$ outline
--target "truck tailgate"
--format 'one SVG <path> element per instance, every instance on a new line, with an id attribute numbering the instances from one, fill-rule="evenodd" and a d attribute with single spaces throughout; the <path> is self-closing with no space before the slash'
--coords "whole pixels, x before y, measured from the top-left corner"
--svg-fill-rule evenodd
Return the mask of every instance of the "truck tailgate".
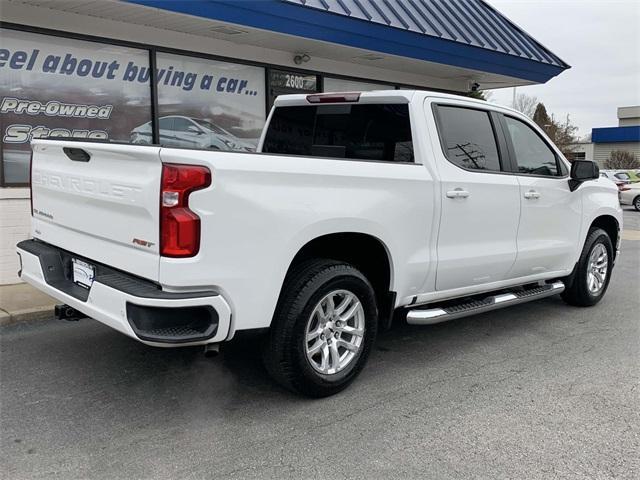
<path id="1" fill-rule="evenodd" d="M 159 260 L 159 202 L 162 167 L 158 147 L 70 141 L 34 140 L 32 166 L 33 237 L 92 260 L 153 280 L 158 280 Z"/>

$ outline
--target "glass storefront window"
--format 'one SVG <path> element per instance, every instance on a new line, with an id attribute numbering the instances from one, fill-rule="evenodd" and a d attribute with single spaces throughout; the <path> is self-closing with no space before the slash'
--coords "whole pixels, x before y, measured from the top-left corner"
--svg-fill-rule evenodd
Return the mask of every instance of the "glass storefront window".
<path id="1" fill-rule="evenodd" d="M 73 138 L 149 144 L 154 141 L 152 119 L 149 50 L 94 41 L 87 41 L 3 28 L 0 32 L 0 157 L 3 186 L 23 185 L 29 182 L 30 141 L 37 138 Z M 165 146 L 222 150 L 255 151 L 266 119 L 268 107 L 278 95 L 294 93 L 313 93 L 320 90 L 320 76 L 316 74 L 246 65 L 172 53 L 156 52 L 159 143 Z M 324 92 L 393 89 L 392 85 L 325 77 L 322 83 Z"/>
<path id="2" fill-rule="evenodd" d="M 265 120 L 265 75 L 264 68 L 158 52 L 157 57 L 158 79 L 159 131 L 161 145 L 192 148 L 222 150 L 255 151 Z M 151 125 L 141 125 L 138 131 L 140 140 L 151 130 Z"/>
<path id="3" fill-rule="evenodd" d="M 151 108 L 149 54 L 146 50 L 5 29 L 0 29 L 0 128 L 2 135 L 2 160 L 5 186 L 28 183 L 30 150 L 30 141 L 35 138 L 55 137 L 96 139 L 129 142 L 136 127 L 151 121 Z"/>
<path id="4" fill-rule="evenodd" d="M 361 91 L 384 90 L 392 90 L 396 88 L 392 85 L 381 84 L 349 80 L 327 77 L 324 78 L 323 88 L 324 92 L 338 92 Z"/>
<path id="5" fill-rule="evenodd" d="M 277 69 L 269 69 L 269 108 L 271 108 L 276 98 L 280 95 L 293 94 L 316 93 L 318 90 L 318 77 L 314 74 L 304 74 L 293 71 L 288 71 Z"/>

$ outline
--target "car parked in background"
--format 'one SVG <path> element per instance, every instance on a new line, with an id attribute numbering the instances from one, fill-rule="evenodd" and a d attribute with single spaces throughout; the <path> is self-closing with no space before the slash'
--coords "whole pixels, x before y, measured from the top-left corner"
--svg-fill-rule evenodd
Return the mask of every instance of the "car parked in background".
<path id="1" fill-rule="evenodd" d="M 640 183 L 633 183 L 631 184 L 623 185 L 619 187 L 619 199 L 621 205 L 632 205 L 638 211 L 640 211 Z"/>
<path id="2" fill-rule="evenodd" d="M 640 181 L 640 170 L 628 170 L 625 172 L 629 175 L 631 184 L 632 183 L 639 183 Z"/>
<path id="3" fill-rule="evenodd" d="M 164 146 L 205 149 L 243 151 L 255 151 L 255 145 L 239 138 L 221 127 L 205 119 L 173 115 L 159 118 L 159 124 L 160 144 Z M 131 142 L 137 144 L 150 144 L 152 136 L 151 121 L 134 128 L 131 133 Z"/>
<path id="4" fill-rule="evenodd" d="M 600 170 L 600 178 L 607 178 L 615 183 L 619 190 L 623 186 L 631 183 L 631 178 L 629 174 L 625 171 L 613 170 Z"/>

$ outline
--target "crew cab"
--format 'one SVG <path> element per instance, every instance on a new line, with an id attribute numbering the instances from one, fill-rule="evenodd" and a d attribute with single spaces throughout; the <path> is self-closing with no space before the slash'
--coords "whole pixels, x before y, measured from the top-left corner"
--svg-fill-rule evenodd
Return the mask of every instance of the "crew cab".
<path id="1" fill-rule="evenodd" d="M 570 163 L 534 123 L 514 110 L 465 97 L 424 91 L 385 91 L 280 96 L 271 110 L 256 153 L 213 151 L 66 140 L 35 140 L 32 144 L 32 239 L 18 243 L 22 279 L 63 302 L 60 316 L 76 314 L 93 318 L 147 345 L 163 347 L 198 345 L 214 348 L 242 333 L 262 335 L 265 364 L 271 375 L 285 387 L 311 397 L 335 394 L 352 382 L 366 363 L 378 330 L 389 328 L 393 318 L 405 318 L 410 324 L 427 325 L 559 294 L 571 305 L 593 306 L 605 295 L 619 247 L 622 219 L 616 185 L 600 177 L 595 163 L 582 161 Z"/>

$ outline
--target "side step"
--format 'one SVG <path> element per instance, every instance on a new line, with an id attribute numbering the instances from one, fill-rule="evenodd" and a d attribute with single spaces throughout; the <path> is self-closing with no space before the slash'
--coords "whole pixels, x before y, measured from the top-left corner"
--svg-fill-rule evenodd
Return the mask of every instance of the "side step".
<path id="1" fill-rule="evenodd" d="M 564 282 L 557 281 L 553 283 L 527 289 L 504 293 L 500 293 L 479 299 L 466 299 L 462 303 L 454 304 L 444 307 L 415 308 L 409 311 L 407 315 L 407 323 L 415 325 L 429 325 L 502 308 L 547 297 L 561 293 L 565 288 Z"/>

